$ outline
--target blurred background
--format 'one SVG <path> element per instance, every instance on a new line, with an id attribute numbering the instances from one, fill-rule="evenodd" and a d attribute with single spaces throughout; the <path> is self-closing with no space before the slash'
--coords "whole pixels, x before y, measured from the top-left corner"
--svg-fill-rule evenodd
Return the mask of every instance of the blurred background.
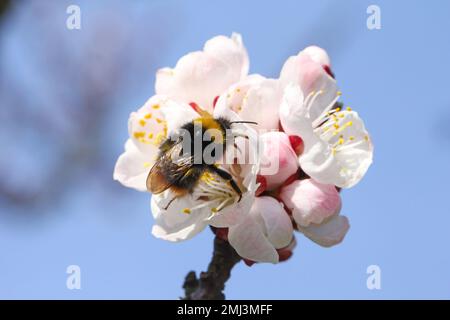
<path id="1" fill-rule="evenodd" d="M 450 187 L 450 99 L 449 93 L 450 1 L 372 1 L 358 0 L 336 1 L 177 1 L 173 0 L 143 1 L 0 1 L 0 298 L 79 299 L 176 299 L 184 294 L 181 287 L 186 272 L 205 270 L 210 259 L 213 235 L 208 229 L 188 242 L 175 244 L 156 239 L 150 233 L 152 222 L 148 195 L 125 188 L 112 179 L 113 167 L 127 137 L 127 115 L 142 105 L 154 92 L 155 71 L 160 67 L 171 66 L 185 53 L 201 49 L 206 40 L 218 34 L 241 33 L 251 61 L 250 71 L 276 78 L 286 58 L 312 43 L 328 50 L 345 101 L 363 116 L 375 144 L 374 164 L 360 185 L 342 193 L 344 204 L 342 212 L 350 218 L 351 228 L 344 242 L 335 248 L 323 249 L 298 234 L 298 245 L 292 259 L 279 265 L 256 264 L 250 268 L 241 263 L 234 269 L 225 291 L 228 299 L 286 299 L 333 298 L 337 299 L 450 298 Z M 71 3 L 81 7 L 81 30 L 66 29 L 67 8 Z M 368 30 L 366 8 L 373 3 L 381 8 L 381 30 Z M 68 290 L 66 269 L 70 264 L 81 267 L 81 290 Z M 368 265 L 378 265 L 381 269 L 381 290 L 367 290 Z"/>

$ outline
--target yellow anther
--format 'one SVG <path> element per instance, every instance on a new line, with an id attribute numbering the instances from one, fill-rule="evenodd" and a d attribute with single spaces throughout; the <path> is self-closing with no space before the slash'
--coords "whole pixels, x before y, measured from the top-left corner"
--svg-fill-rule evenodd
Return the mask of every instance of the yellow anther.
<path id="1" fill-rule="evenodd" d="M 183 213 L 188 214 L 192 213 L 190 212 L 192 211 L 188 208 L 184 208 L 183 211 Z"/>
<path id="2" fill-rule="evenodd" d="M 139 121 L 139 123 L 141 126 L 145 126 L 146 125 L 146 121 L 142 119 Z"/>
<path id="3" fill-rule="evenodd" d="M 346 123 L 346 126 L 351 126 L 354 124 L 352 123 L 354 122 L 350 121 Z"/>
<path id="4" fill-rule="evenodd" d="M 363 138 L 367 141 L 369 141 L 369 137 L 367 135 Z"/>
<path id="5" fill-rule="evenodd" d="M 337 91 L 336 95 L 337 93 L 337 96 L 341 96 L 342 94 L 342 92 L 341 91 Z"/>
<path id="6" fill-rule="evenodd" d="M 160 105 L 158 104 L 156 104 L 152 106 L 153 110 L 154 108 L 155 110 L 160 108 Z"/>
<path id="7" fill-rule="evenodd" d="M 134 132 L 134 137 L 137 139 L 146 137 L 145 136 L 145 132 Z"/>
<path id="8" fill-rule="evenodd" d="M 149 113 L 145 115 L 144 118 L 147 119 L 151 119 L 152 115 L 153 114 Z"/>
<path id="9" fill-rule="evenodd" d="M 338 141 L 339 146 L 340 145 L 344 144 L 344 139 L 341 137 L 343 136 L 341 136 Z"/>
<path id="10" fill-rule="evenodd" d="M 351 141 L 353 141 L 355 139 L 354 136 L 350 136 L 349 139 Z"/>
<path id="11" fill-rule="evenodd" d="M 211 207 L 211 212 L 213 213 L 217 213 L 218 212 L 217 208 L 213 207 L 212 209 Z"/>
<path id="12" fill-rule="evenodd" d="M 164 140 L 166 136 L 161 132 L 159 133 L 158 133 L 154 140 L 154 144 L 157 145 L 158 145 Z"/>
<path id="13" fill-rule="evenodd" d="M 152 139 L 154 135 L 153 133 L 149 133 L 148 136 L 149 139 Z"/>
<path id="14" fill-rule="evenodd" d="M 339 107 L 335 109 L 337 113 L 338 112 L 341 111 L 341 108 Z"/>
<path id="15" fill-rule="evenodd" d="M 348 111 L 352 111 L 351 107 L 348 106 L 346 109 Z"/>
<path id="16" fill-rule="evenodd" d="M 144 162 L 143 166 L 144 164 L 144 168 L 147 168 L 151 166 L 151 163 L 149 162 Z"/>
<path id="17" fill-rule="evenodd" d="M 158 124 L 160 124 L 164 122 L 165 121 L 159 118 L 157 118 L 155 119 Z"/>
<path id="18" fill-rule="evenodd" d="M 338 129 L 339 128 L 339 124 L 337 123 L 336 123 L 332 126 L 334 126 L 334 128 Z"/>
<path id="19" fill-rule="evenodd" d="M 238 93 L 242 90 L 240 88 L 236 88 L 236 93 Z"/>

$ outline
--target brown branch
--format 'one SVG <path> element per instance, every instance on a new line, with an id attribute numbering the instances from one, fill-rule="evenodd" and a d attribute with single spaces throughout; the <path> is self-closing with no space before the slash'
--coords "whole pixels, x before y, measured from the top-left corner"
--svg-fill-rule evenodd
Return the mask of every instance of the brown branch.
<path id="1" fill-rule="evenodd" d="M 231 270 L 241 259 L 228 242 L 217 237 L 214 238 L 214 247 L 212 259 L 208 267 L 207 272 L 201 272 L 198 280 L 194 271 L 190 271 L 187 275 L 184 282 L 183 287 L 185 291 L 185 296 L 181 299 L 188 300 L 224 300 L 225 296 L 223 292 L 226 281 L 230 278 Z"/>

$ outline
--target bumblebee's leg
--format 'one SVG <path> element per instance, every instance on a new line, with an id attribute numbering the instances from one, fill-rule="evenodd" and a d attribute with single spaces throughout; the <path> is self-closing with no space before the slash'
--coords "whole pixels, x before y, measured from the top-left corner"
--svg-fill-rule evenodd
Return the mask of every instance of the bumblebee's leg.
<path id="1" fill-rule="evenodd" d="M 242 192 L 237 184 L 234 180 L 232 176 L 227 172 L 214 166 L 210 166 L 210 169 L 215 173 L 221 177 L 223 179 L 227 181 L 236 192 L 239 196 L 239 198 L 238 202 L 241 200 L 242 196 Z"/>
<path id="2" fill-rule="evenodd" d="M 243 139 L 249 140 L 249 136 L 244 133 L 239 132 L 235 132 L 233 135 L 233 137 L 234 139 L 240 137 L 245 138 Z"/>
<path id="3" fill-rule="evenodd" d="M 172 203 L 176 198 L 177 197 L 173 197 L 169 202 L 165 208 L 163 209 L 166 210 L 167 210 Z"/>

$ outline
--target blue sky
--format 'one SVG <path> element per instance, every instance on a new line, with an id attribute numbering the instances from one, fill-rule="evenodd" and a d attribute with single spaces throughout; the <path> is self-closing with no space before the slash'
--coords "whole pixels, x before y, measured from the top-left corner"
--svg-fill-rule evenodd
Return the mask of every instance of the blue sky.
<path id="1" fill-rule="evenodd" d="M 290 299 L 333 298 L 337 299 L 450 298 L 450 210 L 447 202 L 450 194 L 450 99 L 446 94 L 449 90 L 450 64 L 448 60 L 450 22 L 447 15 L 450 5 L 449 1 L 221 1 L 172 1 L 105 2 L 71 1 L 80 5 L 82 12 L 82 30 L 67 32 L 66 40 L 77 49 L 77 41 L 90 31 L 97 18 L 113 7 L 124 20 L 145 21 L 149 32 L 161 33 L 164 41 L 152 47 L 153 64 L 141 67 L 146 73 L 136 84 L 116 94 L 102 140 L 104 144 L 104 169 L 111 171 L 111 179 L 72 178 L 66 182 L 67 196 L 31 213 L 34 217 L 16 216 L 14 207 L 0 202 L 0 298 L 48 298 L 77 299 L 84 298 L 173 299 L 182 295 L 181 283 L 188 270 L 205 270 L 210 258 L 213 236 L 208 230 L 188 242 L 174 244 L 153 238 L 150 233 L 152 222 L 148 196 L 119 186 L 112 179 L 113 166 L 127 136 L 127 116 L 153 94 L 154 73 L 158 67 L 173 66 L 181 55 L 199 49 L 207 39 L 219 34 L 241 33 L 250 56 L 250 71 L 276 78 L 285 59 L 313 43 L 328 50 L 345 101 L 363 117 L 375 144 L 374 163 L 363 181 L 355 187 L 342 193 L 344 205 L 342 212 L 350 218 L 351 228 L 342 245 L 329 249 L 321 248 L 298 234 L 298 245 L 292 259 L 279 265 L 255 265 L 250 268 L 241 263 L 234 269 L 225 291 L 229 299 Z M 35 81 L 21 43 L 25 32 L 30 37 L 39 37 L 39 31 L 32 29 L 33 21 L 25 22 L 17 18 L 10 21 L 3 59 L 16 71 L 16 80 L 27 88 L 35 88 L 44 98 L 48 92 Z M 72 264 L 81 266 L 82 290 L 67 290 L 65 268 Z M 366 9 L 371 3 L 381 7 L 381 30 L 366 29 Z M 366 268 L 373 263 L 381 267 L 381 290 L 368 290 Z M 55 24 L 64 28 L 66 2 L 62 0 Z M 51 165 L 52 153 L 40 155 L 45 166 Z M 11 137 L 0 139 L 10 149 L 15 142 Z M 20 173 L 21 168 L 11 166 Z"/>

